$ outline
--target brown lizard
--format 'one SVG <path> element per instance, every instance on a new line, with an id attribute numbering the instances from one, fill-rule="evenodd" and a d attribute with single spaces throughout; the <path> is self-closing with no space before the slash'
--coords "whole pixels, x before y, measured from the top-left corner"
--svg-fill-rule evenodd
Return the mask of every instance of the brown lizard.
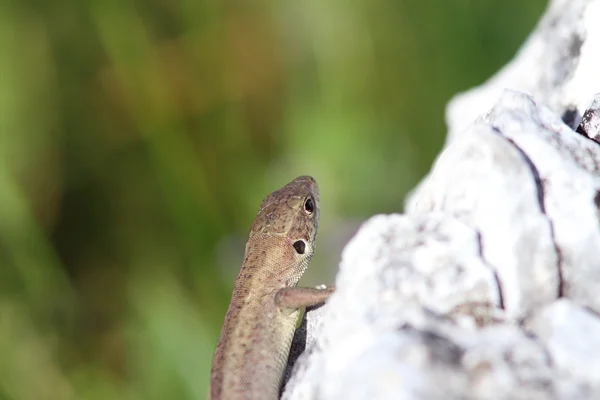
<path id="1" fill-rule="evenodd" d="M 333 287 L 321 289 L 296 287 L 313 254 L 319 219 L 319 191 L 315 179 L 309 176 L 300 176 L 264 199 L 252 226 L 246 246 L 245 254 L 213 358 L 210 380 L 210 400 L 269 400 L 278 398 L 282 378 L 287 362 L 291 343 L 301 308 L 323 303 L 333 291 Z"/>

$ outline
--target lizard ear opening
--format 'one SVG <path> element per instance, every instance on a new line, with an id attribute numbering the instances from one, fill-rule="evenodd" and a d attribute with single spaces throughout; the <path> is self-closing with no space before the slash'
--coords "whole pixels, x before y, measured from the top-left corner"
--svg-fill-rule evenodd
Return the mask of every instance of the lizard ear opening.
<path id="1" fill-rule="evenodd" d="M 297 253 L 300 254 L 304 254 L 306 249 L 306 245 L 304 241 L 302 240 L 298 240 L 292 244 Z"/>
<path id="2" fill-rule="evenodd" d="M 310 197 L 308 197 L 305 201 L 304 205 L 304 209 L 306 213 L 310 215 L 311 214 L 314 212 L 314 200 Z"/>

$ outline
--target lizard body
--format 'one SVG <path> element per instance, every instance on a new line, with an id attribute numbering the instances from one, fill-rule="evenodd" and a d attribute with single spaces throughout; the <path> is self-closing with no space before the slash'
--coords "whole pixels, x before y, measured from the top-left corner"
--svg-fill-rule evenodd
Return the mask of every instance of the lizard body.
<path id="1" fill-rule="evenodd" d="M 317 183 L 311 176 L 301 176 L 264 199 L 252 226 L 247 244 L 244 258 L 213 358 L 210 381 L 210 400 L 266 400 L 277 399 L 293 336 L 301 307 L 323 303 L 334 289 L 296 288 L 297 283 L 304 272 L 314 251 L 319 219 L 319 195 Z"/>

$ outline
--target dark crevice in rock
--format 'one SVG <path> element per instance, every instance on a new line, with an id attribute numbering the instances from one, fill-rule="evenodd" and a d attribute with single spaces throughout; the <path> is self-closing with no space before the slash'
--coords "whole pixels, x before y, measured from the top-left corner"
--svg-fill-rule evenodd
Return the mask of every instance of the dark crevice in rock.
<path id="1" fill-rule="evenodd" d="M 399 331 L 416 336 L 429 350 L 432 361 L 439 362 L 450 365 L 460 366 L 465 350 L 451 340 L 431 330 L 418 329 L 407 323 L 399 327 Z"/>
<path id="2" fill-rule="evenodd" d="M 284 389 L 292 374 L 293 368 L 297 360 L 300 356 L 306 349 L 307 333 L 307 313 L 310 309 L 307 309 L 302 318 L 300 326 L 296 330 L 293 337 L 287 364 L 283 377 L 282 382 L 280 389 L 280 398 Z"/>
<path id="3" fill-rule="evenodd" d="M 555 234 L 554 223 L 546 211 L 545 200 L 545 193 L 544 182 L 539 173 L 535 165 L 526 153 L 510 138 L 502 134 L 502 132 L 497 126 L 491 127 L 497 134 L 501 136 L 514 147 L 521 156 L 528 166 L 533 176 L 536 187 L 538 202 L 541 211 L 546 217 L 549 223 L 551 236 L 557 259 L 557 268 L 558 282 L 557 295 L 559 299 L 564 296 L 565 283 L 563 277 L 563 257 L 562 252 L 555 239 Z"/>
<path id="4" fill-rule="evenodd" d="M 582 120 L 582 116 L 580 115 L 575 107 L 571 108 L 569 108 L 565 110 L 561 117 L 562 120 L 566 125 L 575 130 L 577 127 L 577 132 L 582 133 L 579 130 L 578 125 L 579 127 Z"/>
<path id="5" fill-rule="evenodd" d="M 504 298 L 502 285 L 499 277 L 495 268 L 490 267 L 485 258 L 483 252 L 483 247 L 482 236 L 480 232 L 476 231 L 477 242 L 479 255 L 482 261 L 492 270 L 497 287 L 499 299 L 499 307 L 503 310 L 505 310 L 504 302 Z"/>
<path id="6" fill-rule="evenodd" d="M 310 313 L 319 309 L 325 305 L 325 303 L 312 306 L 306 308 L 299 325 L 295 330 L 291 345 L 286 368 L 283 375 L 280 390 L 280 398 L 293 375 L 297 377 L 299 368 L 306 367 L 303 363 L 298 361 L 301 357 L 303 358 L 315 351 L 318 352 L 320 348 L 317 341 L 313 339 L 307 348 L 307 343 L 309 340 L 309 336 L 308 317 Z"/>

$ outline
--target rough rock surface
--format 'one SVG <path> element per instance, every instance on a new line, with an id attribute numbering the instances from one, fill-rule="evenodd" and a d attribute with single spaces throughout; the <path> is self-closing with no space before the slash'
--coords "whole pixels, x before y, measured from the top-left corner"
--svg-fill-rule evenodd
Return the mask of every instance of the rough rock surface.
<path id="1" fill-rule="evenodd" d="M 594 100 L 591 107 L 587 109 L 585 113 L 582 118 L 582 120 L 576 131 L 593 140 L 600 143 L 600 94 L 597 94 L 594 98 Z"/>
<path id="2" fill-rule="evenodd" d="M 282 397 L 288 399 L 600 399 L 600 183 L 600 145 L 597 141 L 600 114 L 600 63 L 600 0 L 553 0 L 541 22 L 512 62 L 485 84 L 455 98 L 448 107 L 449 140 L 428 175 L 407 200 L 405 215 L 378 215 L 366 222 L 345 248 L 336 281 L 337 291 L 325 306 L 307 313 L 305 328 L 294 340 L 296 359 Z"/>

